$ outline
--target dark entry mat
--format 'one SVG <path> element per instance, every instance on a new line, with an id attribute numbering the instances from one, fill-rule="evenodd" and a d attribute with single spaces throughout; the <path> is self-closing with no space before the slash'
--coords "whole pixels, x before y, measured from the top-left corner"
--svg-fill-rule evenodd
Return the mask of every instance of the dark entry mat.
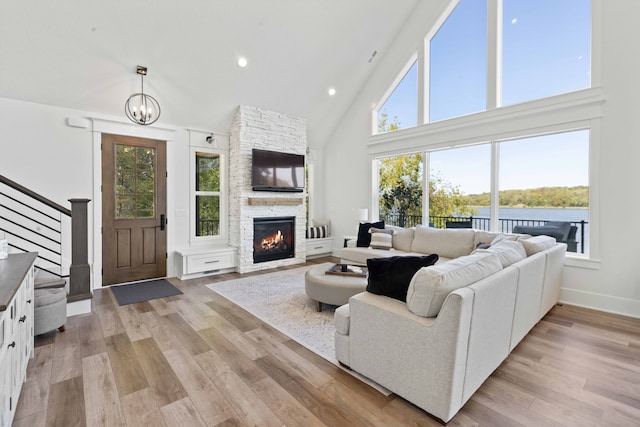
<path id="1" fill-rule="evenodd" d="M 112 286 L 111 288 L 120 306 L 141 302 L 149 300 L 182 294 L 182 292 L 165 279 L 154 280 L 124 285 Z"/>

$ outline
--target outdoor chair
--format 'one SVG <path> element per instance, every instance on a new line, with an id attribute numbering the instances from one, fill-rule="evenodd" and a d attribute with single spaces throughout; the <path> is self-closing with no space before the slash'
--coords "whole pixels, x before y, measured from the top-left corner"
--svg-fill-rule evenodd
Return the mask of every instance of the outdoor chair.
<path id="1" fill-rule="evenodd" d="M 536 226 L 528 226 L 518 225 L 513 227 L 513 233 L 520 234 L 528 234 L 532 236 L 545 235 L 550 236 L 555 238 L 557 242 L 567 244 L 567 251 L 572 252 L 577 252 L 577 243 L 576 239 L 577 227 L 568 222 L 547 221 L 544 225 Z"/>

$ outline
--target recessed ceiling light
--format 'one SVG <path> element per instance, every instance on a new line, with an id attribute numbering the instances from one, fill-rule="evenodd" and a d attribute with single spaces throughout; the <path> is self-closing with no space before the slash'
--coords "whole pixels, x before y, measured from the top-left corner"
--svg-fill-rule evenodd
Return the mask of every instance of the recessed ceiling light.
<path id="1" fill-rule="evenodd" d="M 329 88 L 328 93 L 330 96 L 334 96 L 336 93 L 336 92 L 335 88 Z"/>
<path id="2" fill-rule="evenodd" d="M 239 66 L 243 68 L 247 66 L 248 62 L 246 58 L 242 57 L 240 57 L 239 59 L 238 57 L 238 62 L 237 62 Z"/>

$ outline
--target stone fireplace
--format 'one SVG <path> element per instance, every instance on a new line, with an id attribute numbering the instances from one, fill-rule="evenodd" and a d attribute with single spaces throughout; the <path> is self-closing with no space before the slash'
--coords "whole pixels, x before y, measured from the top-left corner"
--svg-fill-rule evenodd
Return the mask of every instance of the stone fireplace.
<path id="1" fill-rule="evenodd" d="M 243 273 L 289 265 L 304 263 L 306 259 L 305 231 L 306 223 L 305 193 L 256 192 L 252 190 L 251 173 L 252 148 L 298 154 L 306 154 L 307 145 L 305 120 L 300 118 L 252 107 L 240 106 L 237 111 L 231 127 L 229 154 L 229 182 L 230 186 L 229 209 L 229 243 L 238 248 L 238 272 Z M 282 229 L 276 229 L 276 235 L 259 236 L 263 232 L 254 226 L 254 220 L 291 217 L 291 233 Z M 263 251 L 270 246 L 275 246 L 277 250 L 264 257 Z M 278 252 L 286 246 L 290 253 L 272 256 L 274 252 Z M 277 236 L 277 230 L 281 231 L 281 237 Z M 263 245 L 263 241 L 266 237 L 268 241 Z"/>
<path id="2" fill-rule="evenodd" d="M 253 259 L 254 263 L 258 263 L 283 259 L 295 257 L 295 217 L 277 217 L 275 218 L 254 218 L 253 247 Z"/>

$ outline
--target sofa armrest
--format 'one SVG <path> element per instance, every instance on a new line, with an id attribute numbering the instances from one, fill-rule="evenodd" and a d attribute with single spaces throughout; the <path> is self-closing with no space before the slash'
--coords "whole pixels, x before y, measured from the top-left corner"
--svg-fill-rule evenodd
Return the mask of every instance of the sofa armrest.
<path id="1" fill-rule="evenodd" d="M 434 318 L 426 318 L 415 315 L 408 310 L 405 303 L 386 297 L 365 292 L 350 298 L 349 358 L 351 368 L 375 381 L 444 421 L 448 421 L 462 405 L 467 349 L 474 295 L 473 290 L 462 288 L 451 293 L 447 298 L 438 316 Z"/>

